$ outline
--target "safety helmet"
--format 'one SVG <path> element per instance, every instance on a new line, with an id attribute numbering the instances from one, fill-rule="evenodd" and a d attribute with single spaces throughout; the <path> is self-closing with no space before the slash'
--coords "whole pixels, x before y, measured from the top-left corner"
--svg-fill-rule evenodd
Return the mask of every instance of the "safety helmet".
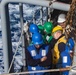
<path id="1" fill-rule="evenodd" d="M 33 44 L 37 45 L 42 44 L 43 44 L 43 39 L 41 34 L 39 33 L 34 33 L 32 36 L 32 40 Z"/>
<path id="2" fill-rule="evenodd" d="M 39 33 L 43 34 L 44 32 L 44 27 L 42 25 L 38 25 L 39 31 Z"/>
<path id="3" fill-rule="evenodd" d="M 31 33 L 35 33 L 39 32 L 38 26 L 35 24 L 31 24 L 29 28 L 29 30 Z"/>
<path id="4" fill-rule="evenodd" d="M 53 33 L 60 30 L 63 31 L 62 27 L 58 25 L 57 26 L 53 28 L 52 33 Z"/>
<path id="5" fill-rule="evenodd" d="M 44 30 L 47 34 L 51 34 L 53 28 L 53 24 L 51 22 L 48 22 L 44 23 Z"/>
<path id="6" fill-rule="evenodd" d="M 61 23 L 62 23 L 66 21 L 65 14 L 60 14 L 58 17 L 58 21 L 56 22 Z"/>
<path id="7" fill-rule="evenodd" d="M 44 30 L 43 26 L 42 25 L 38 25 L 39 30 Z"/>
<path id="8" fill-rule="evenodd" d="M 71 37 L 69 40 L 68 38 L 68 43 L 70 50 L 74 48 L 74 41 Z"/>

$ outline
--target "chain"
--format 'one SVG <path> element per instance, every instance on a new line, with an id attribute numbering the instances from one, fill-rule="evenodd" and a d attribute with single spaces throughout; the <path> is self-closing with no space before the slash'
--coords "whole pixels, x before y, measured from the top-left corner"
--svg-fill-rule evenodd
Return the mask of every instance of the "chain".
<path id="1" fill-rule="evenodd" d="M 70 6 L 70 9 L 67 14 L 66 21 L 66 25 L 69 25 L 67 24 L 72 25 L 72 19 L 75 8 L 76 4 L 76 0 L 72 0 L 72 2 Z"/>
<path id="2" fill-rule="evenodd" d="M 72 0 L 70 7 L 70 9 L 67 14 L 66 21 L 66 30 L 65 28 L 66 35 L 65 33 L 67 40 L 69 36 L 70 37 L 73 37 L 75 41 L 76 39 L 76 32 L 75 28 L 76 22 L 75 24 L 76 20 L 76 10 L 75 12 L 76 8 L 76 0 Z M 74 32 L 73 36 L 72 34 L 71 36 L 72 32 Z"/>

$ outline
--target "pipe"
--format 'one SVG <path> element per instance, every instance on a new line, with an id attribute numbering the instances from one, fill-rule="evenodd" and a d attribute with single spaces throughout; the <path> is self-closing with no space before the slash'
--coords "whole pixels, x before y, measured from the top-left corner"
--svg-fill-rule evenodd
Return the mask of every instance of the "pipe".
<path id="1" fill-rule="evenodd" d="M 21 30 L 23 33 L 23 28 L 24 24 L 23 19 L 23 4 L 21 3 L 19 3 L 20 15 L 20 20 Z M 23 63 L 22 61 L 23 65 L 23 71 L 25 71 L 26 65 L 26 61 L 24 60 L 25 58 L 25 48 L 22 49 L 22 53 Z M 23 35 L 22 38 L 22 47 L 25 47 L 25 39 Z"/>
<path id="2" fill-rule="evenodd" d="M 44 6 L 49 7 L 50 1 L 47 1 L 43 0 L 45 1 L 41 0 L 42 1 L 38 0 L 4 0 L 1 2 L 1 6 L 7 5 L 6 4 L 11 2 L 20 3 L 26 3 L 36 5 Z"/>
<path id="3" fill-rule="evenodd" d="M 18 2 L 22 3 L 26 3 L 30 4 L 43 6 L 52 8 L 61 10 L 68 11 L 70 8 L 70 4 L 68 4 L 60 2 L 53 2 L 51 5 L 51 1 L 47 0 L 3 0 L 1 3 L 1 5 L 4 5 L 8 3 L 13 2 L 20 3 Z"/>
<path id="4" fill-rule="evenodd" d="M 50 1 L 49 4 L 50 5 L 46 7 L 49 7 L 53 9 L 56 9 L 65 11 L 69 11 L 70 8 L 70 4 L 68 4 L 56 1 L 52 3 L 50 2 L 53 0 L 41 0 L 44 1 Z"/>
<path id="5" fill-rule="evenodd" d="M 61 10 L 65 11 L 69 11 L 70 7 L 70 4 L 68 4 L 60 2 L 53 2 L 50 6 L 50 8 Z"/>
<path id="6" fill-rule="evenodd" d="M 1 10 L 1 2 L 0 4 L 0 10 Z M 0 11 L 0 15 L 1 15 L 1 11 Z"/>

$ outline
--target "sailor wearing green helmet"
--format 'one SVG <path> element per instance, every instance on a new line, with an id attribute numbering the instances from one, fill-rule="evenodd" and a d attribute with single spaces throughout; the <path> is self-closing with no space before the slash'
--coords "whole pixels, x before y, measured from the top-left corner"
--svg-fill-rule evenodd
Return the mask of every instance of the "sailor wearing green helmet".
<path id="1" fill-rule="evenodd" d="M 51 41 L 53 37 L 51 35 L 53 27 L 53 24 L 50 22 L 45 22 L 43 26 L 42 25 L 38 25 L 39 31 L 43 36 L 44 42 L 46 43 L 50 43 L 50 41 Z"/>
<path id="2" fill-rule="evenodd" d="M 50 34 L 51 33 L 53 28 L 53 24 L 51 22 L 47 22 L 45 23 L 44 24 L 44 31 L 48 34 Z"/>

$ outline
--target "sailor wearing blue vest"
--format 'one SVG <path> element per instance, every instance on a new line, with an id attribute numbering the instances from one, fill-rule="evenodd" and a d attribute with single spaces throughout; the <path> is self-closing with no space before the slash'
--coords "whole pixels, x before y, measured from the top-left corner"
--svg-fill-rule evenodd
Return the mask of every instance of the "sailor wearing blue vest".
<path id="1" fill-rule="evenodd" d="M 28 70 L 31 71 L 44 70 L 48 70 L 50 67 L 52 62 L 51 61 L 51 57 L 52 55 L 50 51 L 52 50 L 48 50 L 48 48 L 49 46 L 43 44 L 43 40 L 41 34 L 39 33 L 34 33 L 32 36 L 32 40 L 33 44 L 27 47 L 26 54 L 27 63 L 28 67 Z M 29 75 L 49 75 L 49 73 L 48 73 L 42 72 L 44 73 L 32 73 Z"/>
<path id="2" fill-rule="evenodd" d="M 65 52 L 64 50 L 61 54 L 61 57 L 63 61 L 62 62 L 62 66 L 63 68 L 68 67 L 72 65 L 72 59 L 73 55 L 72 55 L 74 51 L 73 52 L 74 44 L 74 40 L 71 38 L 69 38 L 66 45 Z M 69 75 L 69 71 L 65 71 L 61 73 L 63 74 L 61 75 Z"/>
<path id="3" fill-rule="evenodd" d="M 70 54 L 71 58 L 74 56 L 72 55 L 74 52 L 74 45 L 75 47 L 74 40 L 70 37 L 69 36 L 66 46 L 66 51 Z"/>

